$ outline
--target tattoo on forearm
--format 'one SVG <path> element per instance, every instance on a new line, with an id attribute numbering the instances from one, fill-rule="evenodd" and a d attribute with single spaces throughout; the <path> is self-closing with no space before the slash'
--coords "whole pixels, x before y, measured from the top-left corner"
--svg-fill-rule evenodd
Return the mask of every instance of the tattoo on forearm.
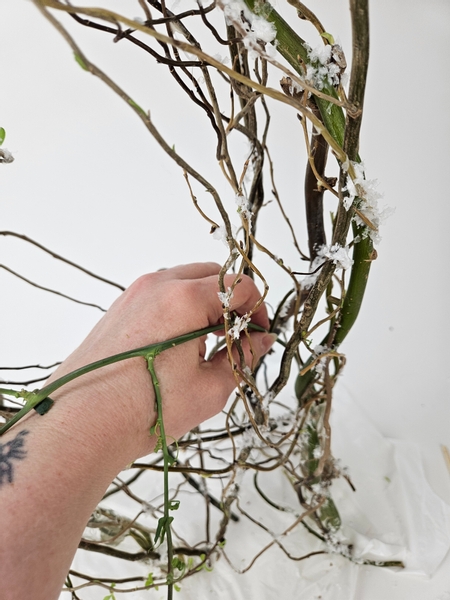
<path id="1" fill-rule="evenodd" d="M 15 438 L 4 444 L 0 444 L 0 487 L 5 483 L 13 483 L 15 471 L 13 461 L 23 460 L 26 456 L 27 452 L 24 448 L 25 437 L 29 432 L 28 430 L 24 430 L 17 434 Z"/>

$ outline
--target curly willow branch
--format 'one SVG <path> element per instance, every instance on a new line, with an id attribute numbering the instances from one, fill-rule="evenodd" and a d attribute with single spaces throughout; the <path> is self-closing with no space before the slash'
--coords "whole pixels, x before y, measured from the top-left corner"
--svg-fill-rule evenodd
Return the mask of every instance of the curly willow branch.
<path id="1" fill-rule="evenodd" d="M 25 405 L 0 430 L 0 434 L 71 378 L 110 363 L 135 356 L 146 357 L 158 402 L 158 423 L 154 433 L 161 437 L 161 450 L 155 457 L 131 465 L 136 475 L 116 480 L 105 496 L 125 497 L 138 506 L 134 520 L 110 512 L 106 522 L 92 518 L 90 525 L 103 531 L 104 543 L 83 539 L 82 548 L 129 561 L 143 560 L 150 570 L 149 576 L 118 579 L 96 578 L 72 571 L 70 577 L 84 580 L 79 586 L 67 581 L 71 593 L 96 584 L 113 595 L 167 585 L 169 599 L 178 582 L 204 569 L 209 570 L 212 557 L 221 553 L 233 564 L 223 548 L 233 522 L 240 520 L 265 531 L 272 539 L 241 570 L 245 573 L 263 553 L 277 545 L 287 559 L 300 560 L 330 551 L 341 518 L 328 491 L 332 480 L 342 475 L 331 454 L 331 430 L 329 421 L 334 381 L 346 359 L 336 350 L 353 325 L 362 302 L 373 250 L 369 237 L 355 243 L 362 230 L 353 224 L 353 265 L 348 286 L 331 258 L 312 266 L 308 275 L 316 280 L 308 287 L 298 278 L 306 269 L 291 267 L 271 249 L 272 239 L 262 241 L 256 231 L 259 217 L 272 198 L 289 230 L 290 243 L 296 248 L 296 259 L 313 261 L 326 241 L 322 197 L 327 190 L 338 202 L 330 243 L 345 247 L 355 213 L 365 218 L 356 199 L 349 211 L 344 206 L 347 178 L 356 179 L 369 45 L 367 0 L 351 0 L 353 56 L 348 100 L 341 86 L 326 82 L 320 91 L 304 78 L 310 63 L 308 46 L 266 0 L 243 0 L 252 12 L 276 25 L 275 47 L 291 68 L 274 59 L 258 42 L 253 49 L 244 45 L 246 11 L 227 22 L 225 37 L 214 26 L 214 9 L 225 4 L 221 0 L 177 15 L 158 0 L 138 0 L 145 23 L 101 7 L 78 7 L 55 0 L 32 0 L 69 45 L 81 67 L 101 80 L 132 109 L 162 149 L 182 170 L 194 207 L 215 232 L 221 225 L 200 206 L 190 182 L 196 180 L 211 196 L 225 228 L 228 256 L 217 279 L 223 302 L 224 324 L 177 338 L 176 344 L 219 329 L 225 331 L 225 339 L 219 340 L 216 349 L 226 346 L 238 389 L 218 429 L 203 425 L 186 435 L 174 449 L 165 440 L 159 386 L 152 360 L 157 353 L 172 346 L 174 340 L 125 353 L 88 366 L 35 392 L 0 389 L 0 394 L 25 401 Z M 199 108 L 213 131 L 218 170 L 239 200 L 240 226 L 235 234 L 231 214 L 214 185 L 171 147 L 155 126 L 150 115 L 123 88 L 92 62 L 50 9 L 71 15 L 79 24 L 114 35 L 114 41 L 130 42 L 167 67 L 185 96 Z M 282 300 L 274 307 L 270 331 L 276 331 L 284 348 L 274 375 L 271 362 L 246 366 L 241 341 L 231 336 L 235 316 L 228 302 L 244 273 L 259 279 L 264 293 L 244 318 L 248 319 L 267 298 L 271 281 L 260 263 L 268 260 L 287 281 L 290 289 L 281 291 Z M 268 145 L 272 106 L 271 100 L 293 108 L 293 134 L 305 142 L 308 163 L 305 187 L 309 257 L 300 251 L 298 224 L 288 217 L 275 184 L 275 171 Z M 296 557 L 250 510 L 244 510 L 242 477 L 251 469 L 258 497 L 274 510 L 293 513 L 291 525 L 282 527 L 284 537 L 300 524 L 323 544 L 322 549 Z M 195 494 L 204 516 L 204 533 L 190 546 L 171 524 L 170 512 L 184 493 Z M 256 476 L 274 475 L 278 470 L 291 484 L 299 504 L 285 509 L 263 492 Z M 188 28 L 191 18 L 201 24 L 208 39 L 229 49 L 232 66 L 227 66 L 206 52 Z M 164 500 L 144 497 L 135 482 L 164 473 Z M 334 154 L 341 168 L 338 193 L 325 173 L 329 149 Z M 297 0 L 287 0 L 297 9 L 299 17 L 309 19 L 321 36 L 327 30 L 309 8 Z M 298 369 L 295 401 L 278 397 L 288 381 L 293 363 Z M 129 552 L 107 544 L 120 542 L 125 536 L 139 545 L 138 552 Z M 154 541 L 169 540 L 169 563 L 163 563 Z M 245 157 L 236 157 L 232 135 L 246 141 Z M 315 350 L 311 337 L 326 329 L 322 351 Z M 280 92 L 267 84 L 273 73 L 283 76 Z M 234 283 L 226 290 L 225 275 L 233 269 Z M 290 83 L 301 87 L 303 92 L 293 92 Z M 349 546 L 342 552 L 353 561 Z M 250 49 L 257 53 L 253 68 Z M 243 335 L 252 342 L 244 324 Z M 150 517 L 155 528 L 146 527 Z M 270 184 L 263 183 L 267 172 Z M 302 132 L 295 117 L 302 121 Z"/>

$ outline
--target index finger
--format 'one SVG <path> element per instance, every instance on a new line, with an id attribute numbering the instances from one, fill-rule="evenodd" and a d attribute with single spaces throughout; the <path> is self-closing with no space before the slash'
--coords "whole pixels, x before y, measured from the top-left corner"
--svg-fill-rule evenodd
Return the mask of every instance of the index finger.
<path id="1" fill-rule="evenodd" d="M 261 294 L 252 279 L 246 275 L 239 276 L 237 284 L 233 287 L 236 280 L 236 275 L 230 274 L 224 276 L 225 296 L 218 297 L 220 291 L 217 276 L 212 276 L 199 280 L 196 287 L 198 293 L 201 294 L 201 301 L 206 307 L 209 325 L 215 325 L 223 318 L 224 306 L 228 306 L 231 310 L 236 312 L 241 315 L 247 314 L 254 309 L 261 298 Z M 270 328 L 266 305 L 262 303 L 257 310 L 253 313 L 251 318 L 253 322 L 266 329 Z"/>
<path id="2" fill-rule="evenodd" d="M 220 271 L 221 267 L 218 263 L 212 262 L 198 262 L 196 263 L 177 265 L 176 266 L 158 271 L 158 275 L 160 278 L 165 280 L 174 279 L 184 280 L 189 279 L 200 279 L 214 275 L 217 275 Z"/>

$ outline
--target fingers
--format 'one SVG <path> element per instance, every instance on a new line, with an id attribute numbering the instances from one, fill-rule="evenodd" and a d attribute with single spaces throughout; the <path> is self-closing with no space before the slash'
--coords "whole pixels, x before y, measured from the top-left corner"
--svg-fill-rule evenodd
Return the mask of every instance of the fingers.
<path id="1" fill-rule="evenodd" d="M 224 349 L 219 352 L 210 360 L 200 365 L 201 375 L 204 381 L 204 385 L 210 392 L 211 414 L 215 414 L 222 409 L 236 385 L 236 378 L 230 365 L 227 349 Z M 262 356 L 268 352 L 276 340 L 276 335 L 259 332 L 254 332 L 250 335 L 251 341 L 246 338 L 242 338 L 242 348 L 246 363 L 250 368 L 255 366 Z M 233 349 L 233 357 L 236 364 L 240 365 L 240 359 L 237 350 Z"/>
<path id="2" fill-rule="evenodd" d="M 250 343 L 247 339 L 243 340 L 243 350 L 246 361 L 249 366 L 254 367 L 265 354 L 270 350 L 277 339 L 277 334 L 260 332 L 254 332 L 250 334 Z M 253 359 L 253 364 L 251 363 L 251 359 Z"/>
<path id="3" fill-rule="evenodd" d="M 261 298 L 261 294 L 252 280 L 247 275 L 242 275 L 240 283 L 235 286 L 230 303 L 231 310 L 235 311 L 242 315 L 250 312 L 255 306 Z M 263 302 L 256 312 L 252 314 L 252 321 L 261 326 L 267 329 L 269 328 L 269 323 L 266 306 Z M 235 280 L 235 275 L 225 275 L 224 282 L 226 289 L 232 286 Z"/>
<path id="4" fill-rule="evenodd" d="M 241 347 L 243 352 L 246 365 L 250 368 L 253 369 L 262 357 L 270 350 L 277 338 L 276 334 L 271 334 L 263 332 L 252 332 L 249 336 L 249 339 L 246 335 L 241 338 Z M 226 348 L 225 348 L 214 355 L 210 362 L 215 365 L 219 365 L 220 368 L 224 368 L 225 358 L 227 365 L 226 369 L 231 372 L 229 361 L 228 352 Z M 240 357 L 237 348 L 233 348 L 233 356 L 234 362 L 238 365 L 240 365 Z M 214 363 L 216 359 L 218 363 Z"/>
<path id="5" fill-rule="evenodd" d="M 241 275 L 232 292 L 230 290 L 229 305 L 230 309 L 237 312 L 242 315 L 248 313 L 252 310 L 261 298 L 261 294 L 253 281 L 247 275 Z M 219 290 L 217 275 L 203 278 L 197 282 L 197 290 L 199 298 L 204 305 L 206 311 L 209 324 L 214 325 L 218 323 L 223 316 L 223 300 L 220 299 L 218 294 Z M 269 324 L 266 307 L 263 303 L 252 316 L 252 321 L 265 328 L 269 328 Z M 231 274 L 224 277 L 224 284 L 227 291 L 231 289 L 236 279 L 236 275 Z"/>
<path id="6" fill-rule="evenodd" d="M 212 262 L 208 262 L 204 263 L 195 263 L 182 265 L 178 265 L 174 267 L 158 271 L 158 277 L 165 280 L 174 279 L 184 280 L 187 279 L 199 279 L 210 276 L 217 275 L 220 271 L 221 267 L 219 264 Z"/>
<path id="7" fill-rule="evenodd" d="M 218 275 L 221 268 L 219 264 L 211 262 L 175 266 L 141 278 L 147 288 L 147 292 L 152 293 L 157 285 L 166 283 L 171 285 L 171 294 L 174 298 L 177 294 L 176 281 L 185 282 L 180 291 L 186 295 L 185 308 L 191 308 L 197 314 L 203 311 L 206 322 L 210 325 L 216 325 L 223 316 L 223 299 L 219 299 Z M 262 296 L 251 278 L 245 275 L 238 276 L 238 283 L 235 284 L 237 276 L 232 273 L 224 276 L 225 289 L 234 288 L 230 295 L 230 309 L 242 315 L 252 311 Z M 266 307 L 262 304 L 252 316 L 252 321 L 265 328 L 269 326 Z M 136 287 L 136 283 L 131 287 Z"/>
<path id="8" fill-rule="evenodd" d="M 210 305 L 211 317 L 210 321 L 213 325 L 220 319 L 223 313 L 222 304 L 217 295 L 219 291 L 217 276 L 222 268 L 219 264 L 212 262 L 205 263 L 195 263 L 177 266 L 167 269 L 158 272 L 158 278 L 162 280 L 202 280 L 197 283 L 202 289 L 202 295 L 205 300 L 203 293 L 211 294 L 211 307 Z M 261 296 L 252 280 L 247 275 L 238 276 L 240 281 L 233 289 L 230 308 L 242 314 L 246 313 L 253 309 Z M 268 327 L 267 314 L 263 306 L 255 314 L 254 321 L 264 327 Z M 224 277 L 225 290 L 231 288 L 236 280 L 236 275 L 229 274 Z"/>
<path id="9" fill-rule="evenodd" d="M 167 270 L 145 275 L 136 280 L 116 302 L 106 316 L 99 333 L 104 333 L 105 326 L 111 335 L 115 352 L 145 345 L 152 342 L 165 340 L 223 322 L 223 298 L 219 298 L 218 274 L 221 267 L 215 263 L 195 263 L 190 265 L 181 265 Z M 238 276 L 230 274 L 224 277 L 225 290 L 234 288 L 230 294 L 229 307 L 241 315 L 248 314 L 261 301 L 261 294 L 252 279 L 245 275 Z M 270 326 L 265 305 L 261 304 L 256 312 L 251 315 L 252 321 L 265 329 Z"/>

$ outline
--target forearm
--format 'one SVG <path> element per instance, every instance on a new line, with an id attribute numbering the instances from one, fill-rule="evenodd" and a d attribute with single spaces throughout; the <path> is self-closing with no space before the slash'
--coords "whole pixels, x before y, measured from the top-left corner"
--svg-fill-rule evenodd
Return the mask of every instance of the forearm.
<path id="1" fill-rule="evenodd" d="M 32 595 L 34 600 L 52 600 L 57 598 L 86 523 L 110 482 L 127 464 L 151 452 L 156 441 L 149 433 L 156 420 L 155 397 L 145 358 L 135 358 L 112 364 L 79 377 L 51 394 L 56 403 L 46 415 L 30 414 L 0 438 L 0 519 L 0 594 L 6 600 L 22 600 Z M 212 263 L 179 266 L 141 277 L 120 296 L 79 347 L 59 368 L 52 378 L 59 377 L 106 357 L 223 323 L 223 308 L 218 296 L 217 276 L 221 267 Z M 167 438 L 177 439 L 192 428 L 222 410 L 236 383 L 235 370 L 230 369 L 230 356 L 226 347 L 207 361 L 205 338 L 200 337 L 162 352 L 154 361 L 163 401 L 164 426 Z M 267 330 L 269 323 L 265 306 L 259 305 L 260 295 L 252 280 L 245 276 L 225 275 L 224 288 L 232 291 L 229 308 L 241 315 L 249 315 L 258 326 Z M 253 332 L 241 340 L 241 347 L 247 366 L 252 367 L 274 342 L 274 336 L 260 332 Z M 233 350 L 234 360 L 240 365 L 240 356 Z"/>
<path id="2" fill-rule="evenodd" d="M 142 453 L 142 441 L 132 441 L 136 437 L 125 434 L 136 429 L 136 416 L 130 399 L 96 397 L 95 386 L 91 386 L 87 395 L 83 385 L 78 389 L 74 389 L 55 395 L 55 405 L 46 415 L 40 416 L 35 413 L 0 439 L 3 451 L 0 491 L 0 586 L 6 600 L 22 600 L 31 593 L 35 600 L 50 600 L 58 596 L 87 521 L 110 483 L 120 470 Z M 152 420 L 153 407 L 149 406 L 147 412 L 141 410 L 140 419 L 148 419 L 147 433 Z M 5 457 L 11 448 L 10 441 L 14 441 L 15 451 L 9 461 Z M 148 432 L 144 443 L 151 445 Z"/>

